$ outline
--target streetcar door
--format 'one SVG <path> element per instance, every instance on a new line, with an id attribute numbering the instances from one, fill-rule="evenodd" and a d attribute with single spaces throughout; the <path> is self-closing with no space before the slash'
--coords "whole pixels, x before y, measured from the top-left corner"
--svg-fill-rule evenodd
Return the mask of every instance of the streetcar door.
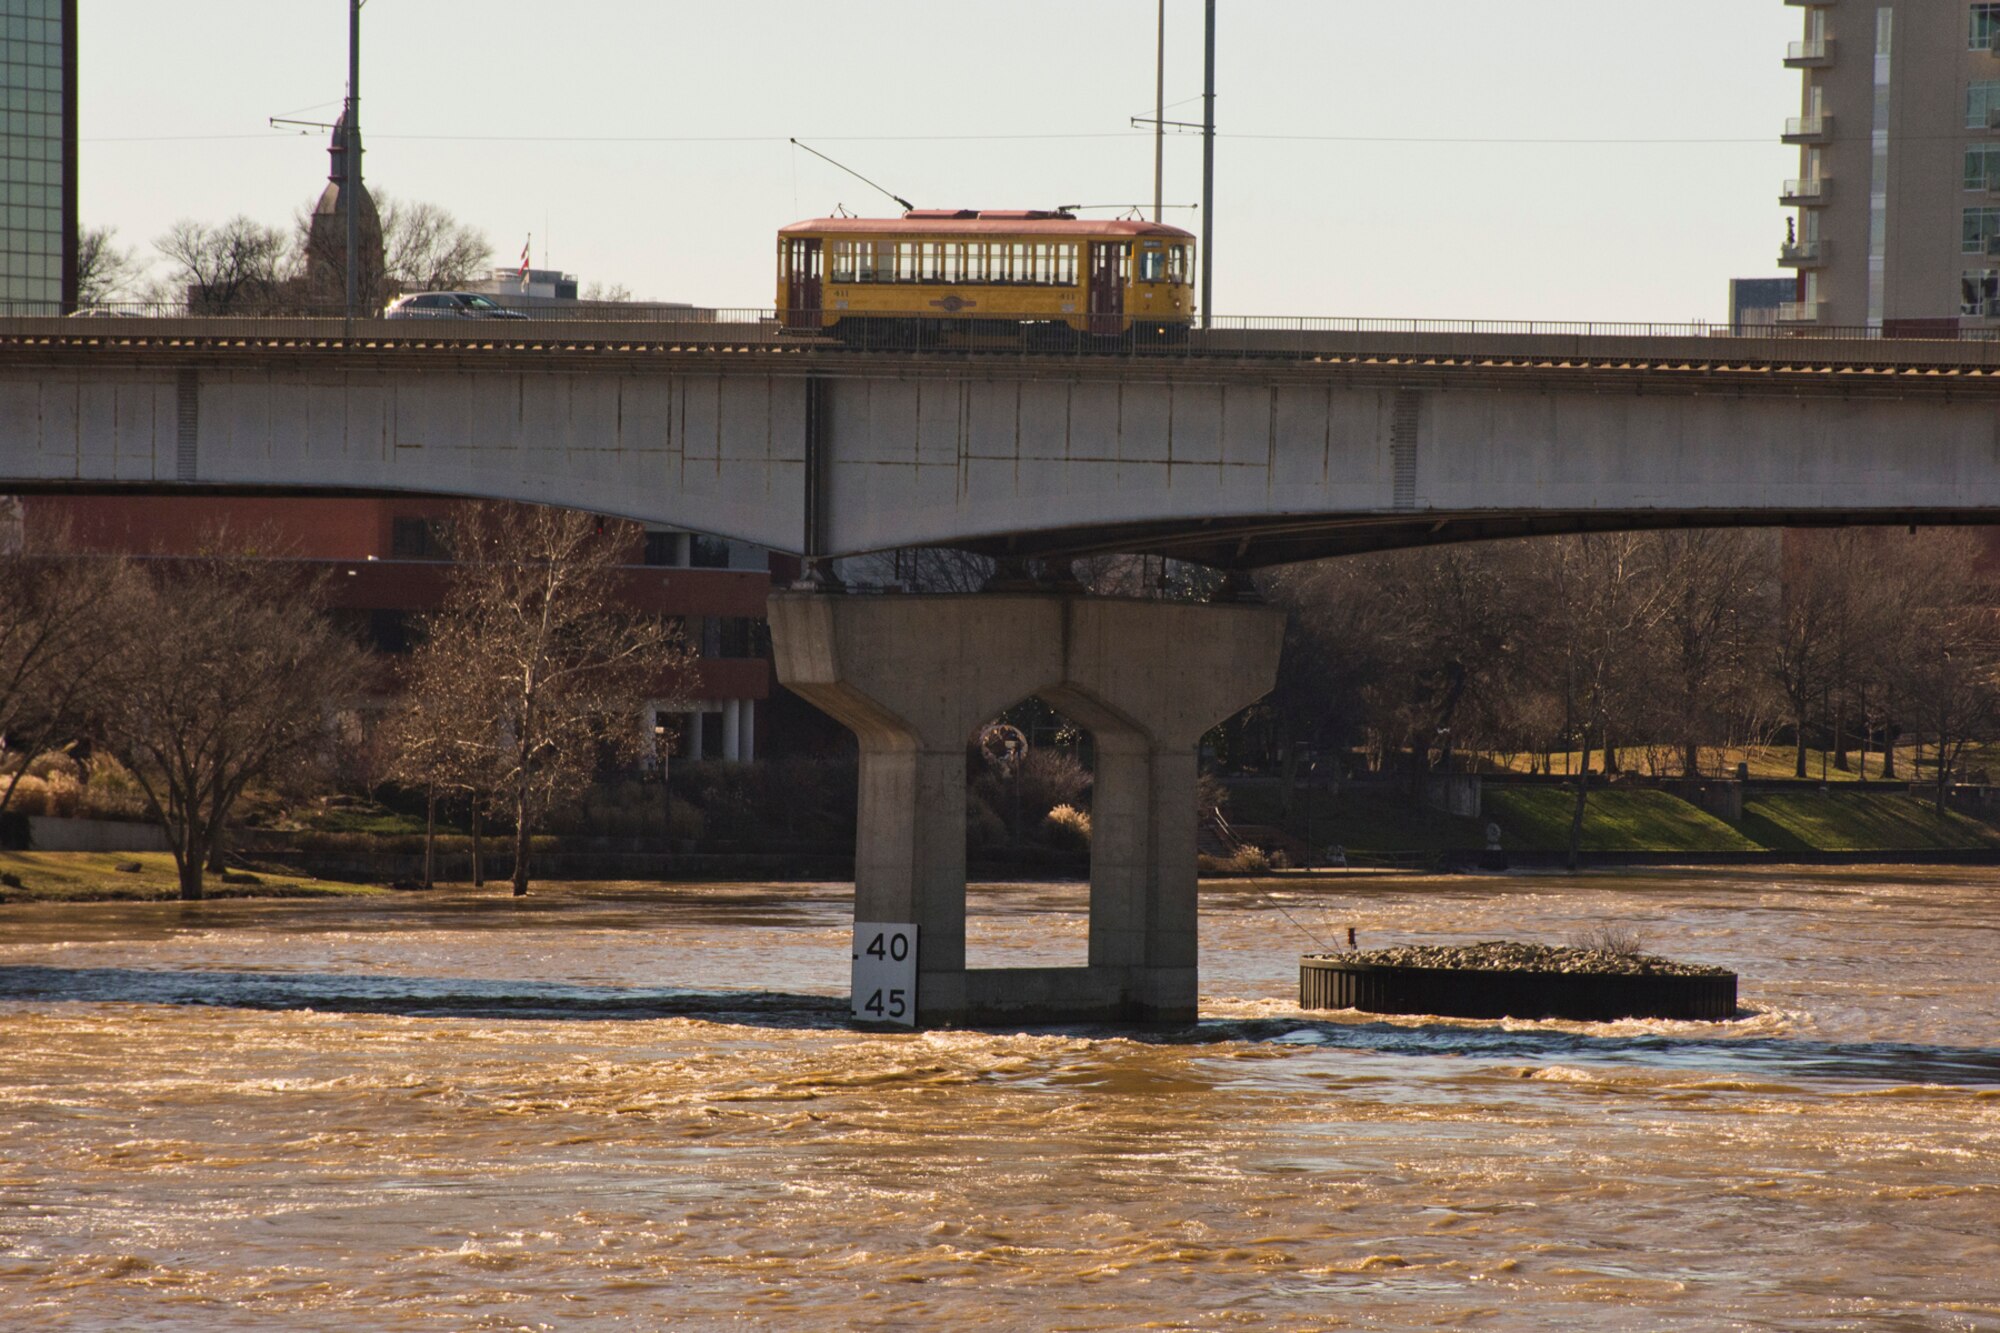
<path id="1" fill-rule="evenodd" d="M 823 295 L 822 242 L 817 238 L 794 238 L 788 242 L 786 257 L 787 271 L 787 307 L 785 325 L 791 328 L 818 328 L 822 326 Z"/>
<path id="2" fill-rule="evenodd" d="M 1089 276 L 1089 332 L 1098 335 L 1118 335 L 1124 333 L 1124 303 L 1127 248 L 1123 243 L 1092 243 Z"/>

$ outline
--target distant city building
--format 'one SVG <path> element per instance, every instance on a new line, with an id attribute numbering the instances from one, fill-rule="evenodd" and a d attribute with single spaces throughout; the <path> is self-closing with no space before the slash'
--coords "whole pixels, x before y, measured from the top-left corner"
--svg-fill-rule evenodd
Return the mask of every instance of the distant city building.
<path id="1" fill-rule="evenodd" d="M 568 312 L 602 308 L 623 318 L 652 315 L 689 320 L 712 320 L 717 312 L 686 303 L 670 302 L 592 299 L 581 295 L 577 276 L 557 270 L 532 268 L 495 268 L 489 277 L 468 284 L 466 290 L 487 296 L 501 306 L 526 311 Z"/>
<path id="2" fill-rule="evenodd" d="M 46 308 L 49 313 L 75 308 L 79 228 L 77 196 L 77 0 L 0 0 L 0 175 L 0 306 Z"/>
<path id="3" fill-rule="evenodd" d="M 1801 148 L 1799 175 L 1782 186 L 1782 203 L 1796 211 L 1780 262 L 1797 273 L 1793 298 L 1781 309 L 1782 322 L 1833 327 L 1867 327 L 1911 335 L 2000 326 L 2000 52 L 2000 4 L 1944 0 L 1787 0 L 1804 11 L 1804 39 L 1791 45 L 1785 64 L 1804 73 L 1801 115 L 1787 124 L 1783 141 Z"/>
<path id="4" fill-rule="evenodd" d="M 1768 278 L 1764 279 L 1737 279 L 1730 282 L 1729 322 L 1733 332 L 1738 333 L 1777 325 L 1783 307 L 1796 299 L 1796 280 L 1792 278 Z"/>

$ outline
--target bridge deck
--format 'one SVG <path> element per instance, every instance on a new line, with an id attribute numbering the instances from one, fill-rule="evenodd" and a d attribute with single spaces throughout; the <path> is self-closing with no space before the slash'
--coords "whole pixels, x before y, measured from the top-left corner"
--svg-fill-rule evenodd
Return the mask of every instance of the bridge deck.
<path id="1" fill-rule="evenodd" d="M 1981 392 L 2000 382 L 2000 341 L 1808 336 L 1576 331 L 1560 326 L 1523 332 L 1421 327 L 1241 327 L 1196 331 L 1185 345 L 1128 349 L 1045 345 L 1029 334 L 963 348 L 855 349 L 828 338 L 783 333 L 770 321 L 686 322 L 559 320 L 454 323 L 300 318 L 217 317 L 118 319 L 0 318 L 0 363 L 223 365 L 290 357 L 377 367 L 539 361 L 568 372 L 586 363 L 623 369 L 697 360 L 726 374 L 730 363 L 754 363 L 754 373 L 835 377 L 877 377 L 885 370 L 1000 368 L 1011 374 L 1048 370 L 1141 380 L 1335 373 L 1353 382 L 1423 383 L 1427 373 L 1449 374 L 1456 384 L 1489 377 L 1516 385 L 1531 375 L 1614 377 L 1629 388 L 1634 378 L 1712 390 L 1719 379 L 1735 390 L 1780 383 L 1786 393 L 1828 389 L 1842 393 L 1911 392 L 1929 388 Z"/>

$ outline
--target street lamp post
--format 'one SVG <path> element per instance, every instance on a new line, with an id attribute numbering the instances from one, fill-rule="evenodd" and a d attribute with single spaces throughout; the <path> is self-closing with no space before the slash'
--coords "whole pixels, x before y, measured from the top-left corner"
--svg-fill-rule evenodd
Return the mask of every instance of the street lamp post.
<path id="1" fill-rule="evenodd" d="M 358 258 L 361 250 L 359 204 L 361 176 L 359 115 L 360 13 L 364 0 L 349 0 L 349 83 L 344 118 L 344 178 L 342 186 L 342 201 L 345 213 L 345 301 L 347 318 L 352 321 L 359 314 Z"/>
<path id="2" fill-rule="evenodd" d="M 1200 303 L 1203 328 L 1213 327 L 1213 273 L 1214 259 L 1213 236 L 1214 201 L 1216 44 L 1216 0 L 1206 0 L 1205 22 L 1204 146 L 1201 259 L 1202 288 Z"/>
<path id="3" fill-rule="evenodd" d="M 1314 794 L 1319 763 L 1317 757 L 1309 757 L 1306 763 L 1306 863 L 1304 869 L 1313 870 L 1316 857 L 1316 844 L 1313 827 L 1313 813 Z"/>

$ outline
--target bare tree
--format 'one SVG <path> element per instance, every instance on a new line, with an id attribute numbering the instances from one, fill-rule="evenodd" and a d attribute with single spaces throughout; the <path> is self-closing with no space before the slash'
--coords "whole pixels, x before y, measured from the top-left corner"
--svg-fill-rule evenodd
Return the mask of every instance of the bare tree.
<path id="1" fill-rule="evenodd" d="M 122 560 L 85 558 L 65 551 L 59 541 L 52 550 L 0 553 L 0 752 L 9 762 L 9 770 L 0 776 L 0 812 L 7 810 L 29 765 L 39 756 L 85 736 L 85 717 L 92 695 L 101 686 L 117 640 L 110 631 L 131 591 L 131 570 Z"/>
<path id="2" fill-rule="evenodd" d="M 851 583 L 872 587 L 896 587 L 914 593 L 975 593 L 984 589 L 995 572 L 995 562 L 989 557 L 949 548 L 908 548 L 857 557 L 841 562 L 841 578 Z"/>
<path id="3" fill-rule="evenodd" d="M 1774 561 L 1770 539 L 1766 535 L 1726 530 L 1661 533 L 1647 540 L 1654 549 L 1651 574 L 1659 586 L 1652 649 L 1641 656 L 1641 665 L 1652 666 L 1653 686 L 1642 693 L 1649 706 L 1640 714 L 1677 742 L 1684 777 L 1699 777 L 1701 747 L 1724 739 L 1755 693 L 1758 664 L 1764 659 Z"/>
<path id="4" fill-rule="evenodd" d="M 128 295 L 133 284 L 141 275 L 134 250 L 115 245 L 116 229 L 109 227 L 85 228 L 80 232 L 78 246 L 78 305 L 82 308 L 97 307 Z"/>
<path id="5" fill-rule="evenodd" d="M 1943 815 L 1953 773 L 1970 744 L 1991 738 L 2000 718 L 2000 631 L 1992 606 L 1993 582 L 1977 571 L 1985 549 L 1977 537 L 1963 532 L 1931 531 L 1906 551 L 1909 564 L 1924 571 L 1914 599 L 1905 609 L 1895 633 L 1891 686 L 1902 715 L 1933 737 L 1937 745 L 1936 811 Z"/>
<path id="6" fill-rule="evenodd" d="M 489 709 L 498 683 L 488 678 L 492 665 L 466 637 L 450 635 L 426 638 L 414 651 L 401 683 L 402 691 L 381 735 L 389 757 L 385 777 L 426 793 L 426 829 L 423 882 L 428 889 L 434 881 L 436 817 L 439 793 L 465 798 L 472 810 L 476 841 L 485 803 L 497 785 L 496 767 L 506 741 Z M 484 879 L 475 869 L 475 882 Z"/>
<path id="7" fill-rule="evenodd" d="M 682 706 L 692 658 L 677 623 L 624 611 L 620 594 L 622 554 L 637 540 L 632 528 L 568 510 L 489 505 L 468 508 L 454 529 L 454 580 L 444 608 L 425 625 L 439 669 L 460 663 L 471 722 L 462 732 L 479 751 L 467 762 L 490 780 L 512 816 L 515 834 L 513 889 L 517 896 L 527 894 L 533 832 L 552 810 L 582 796 L 604 751 L 635 757 L 650 739 L 642 736 L 636 712 L 643 699 L 667 699 Z"/>
<path id="8" fill-rule="evenodd" d="M 460 289 L 482 275 L 492 261 L 492 246 L 485 234 L 437 205 L 426 202 L 396 200 L 383 196 L 378 201 L 382 211 L 385 281 L 398 292 Z"/>
<path id="9" fill-rule="evenodd" d="M 586 302 L 605 303 L 620 303 L 629 302 L 634 299 L 631 288 L 624 283 L 612 283 L 592 282 L 584 290 L 582 300 Z"/>
<path id="10" fill-rule="evenodd" d="M 1770 681 L 1782 693 L 1795 733 L 1795 778 L 1807 777 L 1808 721 L 1823 709 L 1835 675 L 1836 644 L 1830 629 L 1839 615 L 1836 569 L 1808 543 L 1798 542 L 1795 536 L 1783 563 L 1783 590 L 1766 666 Z"/>
<path id="11" fill-rule="evenodd" d="M 191 310 L 212 315 L 267 310 L 279 301 L 283 284 L 291 274 L 293 259 L 285 232 L 240 215 L 216 227 L 190 219 L 177 222 L 154 245 L 170 266 L 170 283 L 180 288 Z"/>
<path id="12" fill-rule="evenodd" d="M 1639 645 L 1658 618 L 1662 592 L 1659 580 L 1648 576 L 1644 540 L 1636 533 L 1551 538 L 1533 545 L 1535 576 L 1551 637 L 1552 659 L 1564 689 L 1575 734 L 1580 737 L 1583 761 L 1579 768 L 1568 846 L 1568 868 L 1578 868 L 1589 787 L 1589 760 L 1593 734 L 1602 746 L 1613 711 L 1630 695 Z"/>
<path id="13" fill-rule="evenodd" d="M 290 562 L 211 555 L 149 569 L 124 619 L 111 674 L 98 705 L 99 731 L 105 746 L 131 770 L 171 845 L 183 899 L 203 898 L 205 865 L 237 800 L 253 780 L 284 780 L 331 757 L 333 716 L 357 694 L 364 669 L 362 654 L 313 609 L 317 590 Z"/>

